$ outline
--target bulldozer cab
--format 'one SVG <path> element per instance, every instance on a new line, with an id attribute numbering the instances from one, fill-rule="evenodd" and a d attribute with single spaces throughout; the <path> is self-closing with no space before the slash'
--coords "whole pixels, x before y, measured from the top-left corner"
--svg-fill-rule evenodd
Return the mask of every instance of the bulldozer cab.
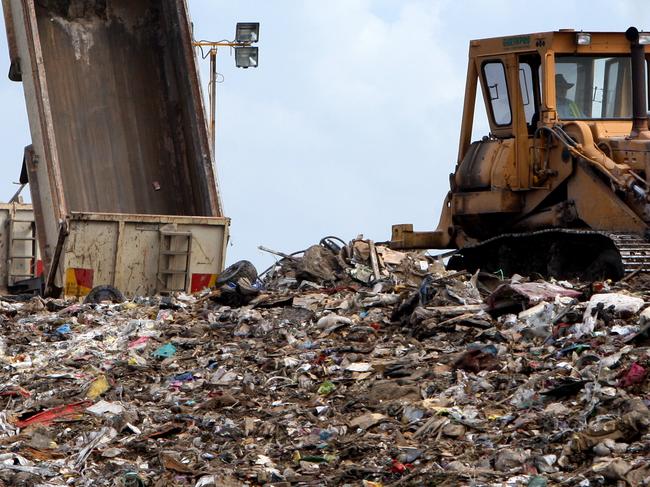
<path id="1" fill-rule="evenodd" d="M 633 118 L 632 61 L 629 41 L 624 33 L 588 33 L 563 30 L 550 32 L 471 41 L 470 48 L 465 100 L 458 157 L 458 164 L 465 158 L 470 150 L 477 90 L 480 85 L 490 128 L 489 136 L 498 145 L 511 138 L 514 149 L 511 169 L 508 173 L 508 186 L 512 189 L 529 189 L 536 184 L 529 164 L 532 139 L 537 128 L 573 120 L 582 120 L 591 124 L 595 131 L 607 131 L 612 134 L 629 134 Z M 457 177 L 457 183 L 468 188 L 485 186 L 486 180 L 478 181 L 475 175 L 468 175 L 468 181 Z M 647 94 L 647 78 L 643 88 Z"/>
<path id="2" fill-rule="evenodd" d="M 415 232 L 412 225 L 394 225 L 391 242 L 393 248 L 461 249 L 467 257 L 466 249 L 507 235 L 551 230 L 565 232 L 591 232 L 610 241 L 624 234 L 643 238 L 650 230 L 650 132 L 648 128 L 648 67 L 650 35 L 631 27 L 625 32 L 579 32 L 567 30 L 470 41 L 465 95 L 458 155 L 437 229 L 426 232 Z M 472 140 L 477 100 L 480 92 L 483 100 L 490 130 L 479 140 Z M 602 246 L 597 242 L 591 255 L 598 255 Z M 558 240 L 556 231 L 549 240 L 549 246 Z M 647 263 L 650 269 L 650 246 Z M 635 242 L 634 249 L 643 247 Z"/>

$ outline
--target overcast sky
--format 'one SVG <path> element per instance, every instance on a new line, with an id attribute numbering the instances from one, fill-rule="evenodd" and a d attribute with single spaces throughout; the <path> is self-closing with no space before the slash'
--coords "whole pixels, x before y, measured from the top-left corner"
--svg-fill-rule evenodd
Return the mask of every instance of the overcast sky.
<path id="1" fill-rule="evenodd" d="M 448 175 L 455 165 L 469 39 L 571 28 L 586 30 L 623 31 L 632 25 L 650 29 L 650 11 L 647 0 L 612 1 L 547 1 L 536 4 L 511 0 L 470 1 L 430 0 L 189 0 L 197 38 L 216 40 L 233 37 L 236 21 L 260 21 L 260 68 L 238 71 L 227 49 L 219 52 L 219 70 L 225 77 L 218 90 L 217 170 L 226 213 L 233 220 L 228 262 L 246 258 L 262 269 L 274 259 L 256 249 L 259 244 L 286 252 L 300 250 L 332 234 L 347 240 L 361 233 L 378 241 L 389 239 L 392 223 L 414 223 L 418 230 L 432 230 L 437 224 L 440 206 L 448 188 Z M 30 143 L 22 86 L 6 78 L 9 65 L 5 37 L 0 35 L 0 131 L 1 163 L 0 200 L 7 201 L 15 191 L 24 146 Z M 475 132 L 478 138 L 487 132 L 482 110 Z M 208 81 L 207 62 L 203 63 L 203 81 Z"/>

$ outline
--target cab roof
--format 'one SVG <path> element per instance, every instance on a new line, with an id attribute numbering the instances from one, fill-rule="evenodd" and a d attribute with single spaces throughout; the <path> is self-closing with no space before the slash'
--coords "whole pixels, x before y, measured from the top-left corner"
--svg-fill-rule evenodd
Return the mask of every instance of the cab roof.
<path id="1" fill-rule="evenodd" d="M 551 51 L 562 53 L 587 54 L 630 54 L 630 42 L 626 39 L 625 32 L 616 32 L 578 31 L 571 29 L 562 29 L 557 31 L 534 33 L 479 39 L 470 41 L 470 56 L 502 54 L 514 52 Z M 591 42 L 587 45 L 577 45 L 577 33 L 587 33 L 591 35 Z M 646 53 L 650 53 L 650 46 L 646 45 L 645 49 Z"/>

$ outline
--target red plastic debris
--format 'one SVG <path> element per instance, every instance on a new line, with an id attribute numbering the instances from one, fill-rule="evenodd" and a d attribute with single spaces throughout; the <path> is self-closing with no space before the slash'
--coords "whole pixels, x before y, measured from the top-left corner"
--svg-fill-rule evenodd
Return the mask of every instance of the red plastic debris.
<path id="1" fill-rule="evenodd" d="M 0 391 L 0 396 L 7 397 L 16 397 L 21 396 L 24 398 L 28 398 L 32 395 L 30 392 L 18 386 L 10 386 Z"/>
<path id="2" fill-rule="evenodd" d="M 315 359 L 314 357 L 313 363 L 317 365 L 319 365 L 323 364 L 327 361 L 328 357 L 325 353 L 320 353 Z"/>
<path id="3" fill-rule="evenodd" d="M 619 383 L 619 387 L 628 387 L 633 385 L 642 383 L 646 376 L 647 372 L 645 368 L 634 362 L 630 367 L 624 377 L 620 379 Z"/>
<path id="4" fill-rule="evenodd" d="M 413 465 L 409 463 L 405 464 L 401 463 L 397 459 L 393 459 L 392 461 L 391 472 L 394 473 L 402 474 L 413 467 Z"/>
<path id="5" fill-rule="evenodd" d="M 150 337 L 146 336 L 142 336 L 144 337 L 140 337 L 133 341 L 129 343 L 128 347 L 131 349 L 137 348 L 141 348 L 145 347 L 148 342 L 150 338 Z"/>
<path id="6" fill-rule="evenodd" d="M 603 290 L 605 286 L 603 282 L 594 282 L 592 286 L 594 292 L 599 292 Z"/>
<path id="7" fill-rule="evenodd" d="M 573 326 L 573 324 L 562 322 L 560 322 L 553 326 L 552 333 L 554 338 L 559 338 L 567 335 L 568 330 Z"/>
<path id="8" fill-rule="evenodd" d="M 57 407 L 43 411 L 32 416 L 25 420 L 21 420 L 14 422 L 17 427 L 22 428 L 36 424 L 49 425 L 58 419 L 69 418 L 76 416 L 88 407 L 92 405 L 93 401 L 83 401 L 74 403 Z"/>

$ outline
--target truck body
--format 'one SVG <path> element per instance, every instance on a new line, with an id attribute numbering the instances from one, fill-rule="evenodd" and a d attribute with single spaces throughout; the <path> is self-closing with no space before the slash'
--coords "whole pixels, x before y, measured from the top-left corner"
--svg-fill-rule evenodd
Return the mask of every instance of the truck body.
<path id="1" fill-rule="evenodd" d="M 625 32 L 579 32 L 567 30 L 470 41 L 466 87 L 458 156 L 437 230 L 428 232 L 414 232 L 411 225 L 394 225 L 391 245 L 395 248 L 442 248 L 461 249 L 450 260 L 450 266 L 506 273 L 536 273 L 558 277 L 621 278 L 625 273 L 650 269 L 650 132 L 648 128 L 648 64 L 650 57 L 650 35 L 632 27 Z M 491 131 L 480 140 L 471 141 L 477 92 L 481 88 Z"/>
<path id="2" fill-rule="evenodd" d="M 24 155 L 46 279 L 46 290 L 53 294 L 62 289 L 66 295 L 82 295 L 95 285 L 116 285 L 125 295 L 194 290 L 192 282 L 209 282 L 223 269 L 229 224 L 223 213 L 211 153 L 186 1 L 165 0 L 3 0 L 11 60 L 10 79 L 23 82 L 32 140 Z"/>

